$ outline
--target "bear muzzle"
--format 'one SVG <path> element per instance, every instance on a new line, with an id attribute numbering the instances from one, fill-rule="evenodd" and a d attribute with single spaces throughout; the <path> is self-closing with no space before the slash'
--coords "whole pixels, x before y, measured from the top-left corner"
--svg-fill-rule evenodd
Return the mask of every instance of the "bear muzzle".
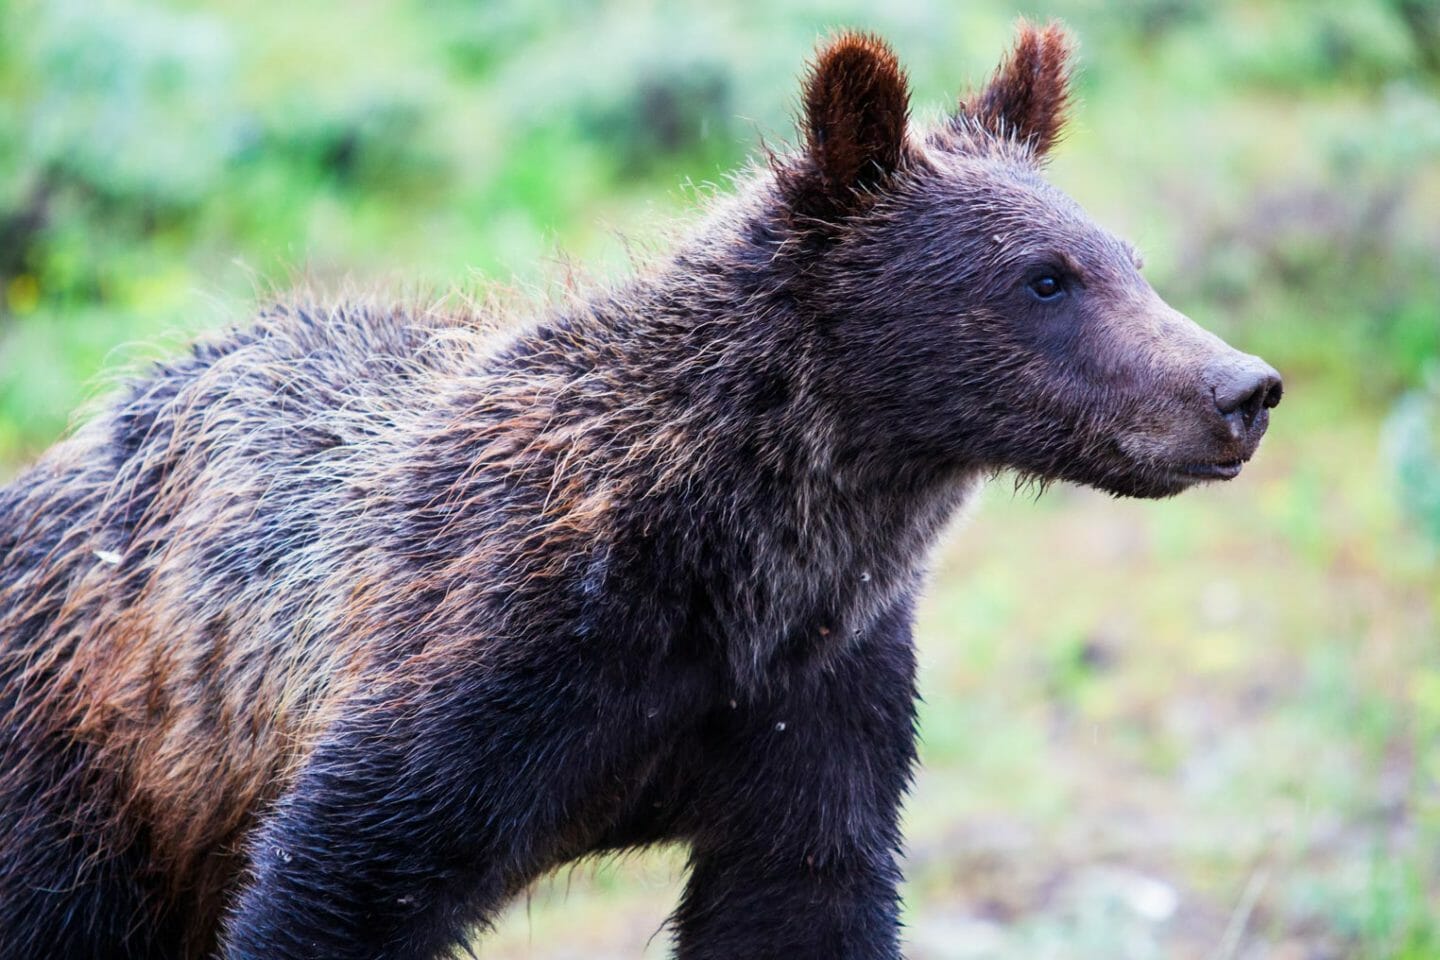
<path id="1" fill-rule="evenodd" d="M 1270 410 L 1277 406 L 1283 394 L 1283 385 L 1279 373 L 1257 357 L 1231 350 L 1229 355 L 1209 367 L 1202 378 L 1214 407 L 1201 415 L 1211 421 L 1206 451 L 1187 451 L 1182 461 L 1170 464 L 1170 471 L 1178 479 L 1189 481 L 1228 480 L 1237 476 L 1256 451 L 1268 427 Z"/>

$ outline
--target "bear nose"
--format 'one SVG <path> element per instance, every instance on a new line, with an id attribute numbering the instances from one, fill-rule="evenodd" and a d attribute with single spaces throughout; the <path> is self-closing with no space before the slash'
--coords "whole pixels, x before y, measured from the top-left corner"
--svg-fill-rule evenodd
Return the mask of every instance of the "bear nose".
<path id="1" fill-rule="evenodd" d="M 1222 369 L 1214 371 L 1212 391 L 1218 411 L 1234 426 L 1242 424 L 1245 431 L 1249 431 L 1262 410 L 1275 407 L 1281 399 L 1283 388 L 1280 376 L 1272 367 L 1257 358 L 1247 356 L 1237 363 L 1226 364 Z"/>

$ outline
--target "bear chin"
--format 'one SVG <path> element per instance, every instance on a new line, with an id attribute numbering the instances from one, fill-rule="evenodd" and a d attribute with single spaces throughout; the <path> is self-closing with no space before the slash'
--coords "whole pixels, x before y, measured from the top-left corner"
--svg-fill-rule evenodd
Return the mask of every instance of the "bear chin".
<path id="1" fill-rule="evenodd" d="M 1148 468 L 1123 476 L 1110 478 L 1106 483 L 1098 485 L 1103 490 L 1116 496 L 1137 499 L 1165 499 L 1179 494 L 1197 485 L 1222 479 L 1218 477 L 1202 477 L 1167 469 Z"/>
<path id="2" fill-rule="evenodd" d="M 1201 476 L 1163 465 L 1136 464 L 1132 462 L 1120 468 L 1112 467 L 1084 476 L 1071 476 L 1066 478 L 1117 497 L 1136 499 L 1165 499 L 1179 494 L 1201 483 L 1222 478 Z"/>

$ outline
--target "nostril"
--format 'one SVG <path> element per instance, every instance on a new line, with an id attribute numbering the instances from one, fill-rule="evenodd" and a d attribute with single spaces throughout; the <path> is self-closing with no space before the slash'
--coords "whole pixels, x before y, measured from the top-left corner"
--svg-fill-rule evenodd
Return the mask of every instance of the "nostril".
<path id="1" fill-rule="evenodd" d="M 1273 408 L 1279 404 L 1283 390 L 1282 384 L 1279 377 L 1271 371 L 1265 374 L 1254 389 L 1245 399 L 1240 408 L 1247 430 L 1252 427 L 1254 422 L 1263 410 Z"/>
<path id="2" fill-rule="evenodd" d="M 1279 376 L 1267 366 L 1258 363 L 1260 369 L 1252 368 L 1234 372 L 1213 390 L 1216 406 L 1220 413 L 1228 419 L 1233 418 L 1241 422 L 1248 431 L 1264 409 L 1272 408 L 1279 403 L 1283 390 Z"/>
<path id="3" fill-rule="evenodd" d="M 1239 411 L 1247 428 L 1252 425 L 1264 405 L 1269 393 L 1268 384 L 1254 390 L 1244 398 L 1239 407 Z"/>

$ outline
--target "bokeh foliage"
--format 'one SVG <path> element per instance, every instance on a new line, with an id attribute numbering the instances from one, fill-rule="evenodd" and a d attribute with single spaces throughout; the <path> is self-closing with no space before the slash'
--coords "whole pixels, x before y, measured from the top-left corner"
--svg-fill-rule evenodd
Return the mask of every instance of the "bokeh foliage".
<path id="1" fill-rule="evenodd" d="M 241 321 L 270 286 L 383 287 L 412 295 L 499 282 L 545 292 L 563 252 L 602 274 L 628 269 L 633 247 L 654 248 L 764 142 L 779 150 L 789 141 L 799 65 L 819 35 L 841 24 L 873 28 L 892 40 L 912 73 L 917 118 L 933 117 L 993 65 L 1016 15 L 1065 18 L 1083 41 L 1078 109 L 1051 175 L 1109 225 L 1139 242 L 1153 283 L 1177 306 L 1285 372 L 1288 393 L 1260 459 L 1238 483 L 1162 505 L 1118 504 L 1064 489 L 1036 503 L 992 493 L 980 520 L 946 553 L 924 621 L 926 769 L 911 816 L 916 957 L 1437 957 L 1437 851 L 1440 847 L 1440 661 L 1435 657 L 1440 547 L 1440 5 L 1431 0 L 1056 0 L 1052 3 L 758 0 L 692 6 L 671 0 L 396 0 L 338 5 L 275 0 L 0 0 L 0 476 L 41 451 L 116 370 L 204 328 Z M 576 894 L 595 930 L 642 900 L 634 876 L 601 874 Z M 497 955 L 543 955 L 503 930 Z M 1154 832 L 1115 840 L 1114 829 L 1132 819 Z M 1179 891 L 1178 913 L 1164 911 L 1164 890 Z"/>

